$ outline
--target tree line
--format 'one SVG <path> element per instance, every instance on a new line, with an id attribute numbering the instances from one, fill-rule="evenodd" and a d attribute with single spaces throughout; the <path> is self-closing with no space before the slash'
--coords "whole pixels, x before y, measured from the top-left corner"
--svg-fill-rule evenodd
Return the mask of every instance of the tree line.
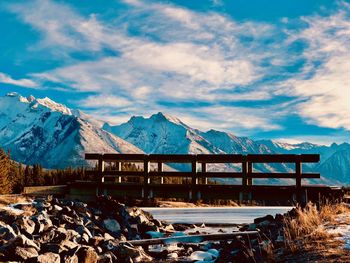
<path id="1" fill-rule="evenodd" d="M 79 180 L 92 179 L 85 177 L 85 173 L 83 167 L 74 168 L 70 167 L 63 169 L 54 169 L 56 170 L 44 169 L 40 164 L 28 165 L 24 165 L 21 163 L 11 160 L 10 154 L 6 152 L 0 148 L 0 194 L 21 193 L 25 186 L 32 186 L 55 185 L 65 184 L 72 181 Z"/>
<path id="2" fill-rule="evenodd" d="M 69 167 L 62 169 L 45 169 L 39 164 L 27 165 L 11 160 L 9 152 L 6 152 L 0 148 L 0 194 L 21 193 L 25 186 L 36 186 L 63 185 L 78 180 L 99 180 L 99 178 L 94 178 L 90 175 L 86 175 L 84 167 L 76 167 L 78 168 Z M 191 183 L 191 179 L 186 178 L 168 177 L 164 177 L 164 183 L 181 184 L 187 184 Z M 137 166 L 133 163 L 121 163 L 121 171 L 139 171 L 143 169 Z M 123 177 L 121 182 L 142 182 L 143 178 L 132 176 L 127 177 Z M 107 165 L 106 170 L 110 169 L 112 170 L 116 169 L 114 162 Z M 160 177 L 151 179 L 155 182 L 160 182 Z M 119 180 L 116 178 L 111 180 Z M 97 169 L 97 163 L 95 168 Z"/>

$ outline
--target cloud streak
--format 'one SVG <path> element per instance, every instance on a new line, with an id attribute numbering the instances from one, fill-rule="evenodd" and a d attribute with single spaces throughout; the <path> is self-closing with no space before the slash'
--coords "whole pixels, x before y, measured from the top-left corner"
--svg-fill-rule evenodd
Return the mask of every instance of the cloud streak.
<path id="1" fill-rule="evenodd" d="M 337 129 L 342 128 L 350 130 L 350 97 L 348 73 L 350 69 L 350 37 L 349 4 L 341 3 L 337 11 L 328 16 L 315 15 L 301 18 L 295 22 L 285 19 L 278 25 L 246 20 L 239 22 L 222 13 L 194 11 L 168 3 L 136 0 L 123 0 L 128 7 L 127 11 L 111 20 L 106 20 L 98 14 L 81 14 L 70 5 L 50 0 L 36 0 L 8 5 L 8 9 L 25 23 L 31 25 L 42 38 L 30 50 L 45 50 L 54 55 L 63 56 L 65 61 L 53 69 L 27 74 L 32 78 L 15 80 L 5 74 L 0 75 L 0 79 L 11 84 L 30 87 L 40 83 L 47 83 L 90 94 L 85 98 L 76 100 L 76 104 L 109 120 L 118 115 L 124 121 L 126 113 L 142 115 L 162 111 L 181 117 L 200 128 L 218 128 L 237 131 L 259 130 L 264 131 L 285 129 L 280 121 L 298 113 L 307 123 Z M 75 54 L 88 55 L 83 59 L 77 59 Z M 213 1 L 213 5 L 222 5 L 221 1 Z M 301 43 L 305 45 L 301 48 L 294 48 Z"/>
<path id="2" fill-rule="evenodd" d="M 25 78 L 19 79 L 15 79 L 8 75 L 0 72 L 0 83 L 3 83 L 18 86 L 30 88 L 34 88 L 38 87 L 38 84 L 34 81 L 30 79 Z"/>

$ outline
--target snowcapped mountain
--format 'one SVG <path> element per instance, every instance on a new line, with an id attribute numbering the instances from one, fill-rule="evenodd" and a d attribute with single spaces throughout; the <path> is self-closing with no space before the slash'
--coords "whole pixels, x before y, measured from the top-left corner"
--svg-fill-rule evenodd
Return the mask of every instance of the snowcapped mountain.
<path id="1" fill-rule="evenodd" d="M 32 96 L 25 98 L 15 93 L 11 93 L 4 97 L 0 97 L 0 146 L 5 149 L 9 149 L 14 160 L 28 164 L 41 163 L 44 167 L 51 168 L 57 168 L 69 166 L 85 165 L 84 156 L 84 152 L 111 152 L 134 153 L 141 153 L 142 151 L 133 145 L 112 134 L 98 127 L 95 123 L 75 115 L 72 110 L 47 98 L 41 99 L 37 99 Z"/>
<path id="2" fill-rule="evenodd" d="M 104 125 L 103 129 L 109 131 L 136 146 L 147 153 L 165 153 L 183 154 L 188 153 L 197 154 L 206 153 L 223 154 L 228 153 L 261 154 L 288 153 L 292 154 L 311 153 L 317 153 L 321 155 L 321 162 L 318 164 L 304 164 L 303 170 L 307 172 L 320 172 L 323 180 L 314 180 L 315 182 L 340 183 L 350 183 L 350 178 L 348 175 L 350 171 L 350 164 L 349 160 L 350 152 L 350 145 L 346 143 L 339 145 L 335 144 L 328 146 L 314 144 L 307 142 L 296 144 L 285 143 L 268 140 L 259 140 L 255 141 L 246 137 L 238 137 L 231 133 L 212 130 L 205 132 L 192 128 L 182 122 L 178 119 L 162 113 L 157 113 L 148 118 L 140 117 L 133 117 L 126 123 L 116 126 Z M 260 171 L 290 172 L 294 170 L 293 164 L 256 164 L 253 169 Z M 232 170 L 239 170 L 239 167 L 223 165 L 216 165 L 211 167 L 213 171 L 217 169 Z M 175 168 L 182 169 L 184 167 L 179 166 Z"/>
<path id="3" fill-rule="evenodd" d="M 155 114 L 147 118 L 133 116 L 128 122 L 115 126 L 99 121 L 79 110 L 73 110 L 48 98 L 38 99 L 31 96 L 25 98 L 16 93 L 10 93 L 0 99 L 0 147 L 10 150 L 12 158 L 26 164 L 40 163 L 46 168 L 59 168 L 69 166 L 78 166 L 86 164 L 83 156 L 85 152 L 155 153 L 172 154 L 223 154 L 227 153 L 260 154 L 289 153 L 297 154 L 304 153 L 317 153 L 321 155 L 321 160 L 319 164 L 304 165 L 303 171 L 319 171 L 323 177 L 323 182 L 334 183 L 350 184 L 350 144 L 346 143 L 328 146 L 313 144 L 308 142 L 293 144 L 268 140 L 255 140 L 245 137 L 238 137 L 231 133 L 213 130 L 204 132 L 190 127 L 177 118 L 161 113 Z M 290 164 L 260 164 L 254 166 L 254 170 L 265 171 L 287 172 L 294 169 Z M 208 170 L 239 170 L 241 168 L 233 165 L 217 164 L 209 166 Z M 174 168 L 183 170 L 189 168 L 185 165 L 171 165 Z"/>

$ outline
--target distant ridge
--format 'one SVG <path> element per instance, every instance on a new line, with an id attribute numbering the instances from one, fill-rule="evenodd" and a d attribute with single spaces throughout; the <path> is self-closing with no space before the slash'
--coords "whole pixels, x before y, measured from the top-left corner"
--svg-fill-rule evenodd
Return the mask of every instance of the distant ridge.
<path id="1" fill-rule="evenodd" d="M 323 182 L 335 184 L 339 183 L 350 184 L 350 145 L 346 143 L 327 146 L 306 142 L 298 144 L 293 144 L 268 140 L 253 140 L 247 137 L 239 137 L 234 134 L 215 130 L 203 131 L 195 129 L 184 123 L 180 119 L 160 112 L 147 118 L 140 116 L 133 116 L 125 123 L 114 126 L 99 121 L 79 110 L 69 108 L 48 98 L 38 99 L 33 96 L 23 97 L 16 93 L 10 93 L 0 98 L 0 146 L 11 151 L 12 159 L 28 164 L 40 163 L 47 168 L 60 168 L 68 166 L 78 166 L 86 164 L 83 156 L 85 152 L 102 152 L 179 154 L 183 153 L 200 154 L 251 153 L 255 154 L 292 153 L 321 153 L 321 163 L 315 166 L 304 165 L 304 171 L 318 171 L 324 176 Z M 261 164 L 253 168 L 260 171 L 277 171 L 284 172 L 294 170 L 290 165 Z M 210 169 L 240 170 L 240 167 L 225 165 L 212 165 Z M 186 169 L 185 165 L 177 165 L 176 169 Z"/>

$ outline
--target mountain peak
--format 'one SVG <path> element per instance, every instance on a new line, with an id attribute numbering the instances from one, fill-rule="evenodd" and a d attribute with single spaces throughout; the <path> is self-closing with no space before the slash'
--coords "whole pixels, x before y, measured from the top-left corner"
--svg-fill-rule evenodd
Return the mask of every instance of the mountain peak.
<path id="1" fill-rule="evenodd" d="M 165 114 L 162 112 L 158 112 L 157 114 L 153 114 L 150 118 L 152 120 L 168 121 L 173 123 L 176 124 L 188 127 L 188 126 L 181 121 L 181 120 L 176 117 L 170 116 L 172 115 Z"/>
<path id="2" fill-rule="evenodd" d="M 32 95 L 31 95 L 27 97 L 28 102 L 30 102 L 30 103 L 36 100 L 36 98 Z"/>

